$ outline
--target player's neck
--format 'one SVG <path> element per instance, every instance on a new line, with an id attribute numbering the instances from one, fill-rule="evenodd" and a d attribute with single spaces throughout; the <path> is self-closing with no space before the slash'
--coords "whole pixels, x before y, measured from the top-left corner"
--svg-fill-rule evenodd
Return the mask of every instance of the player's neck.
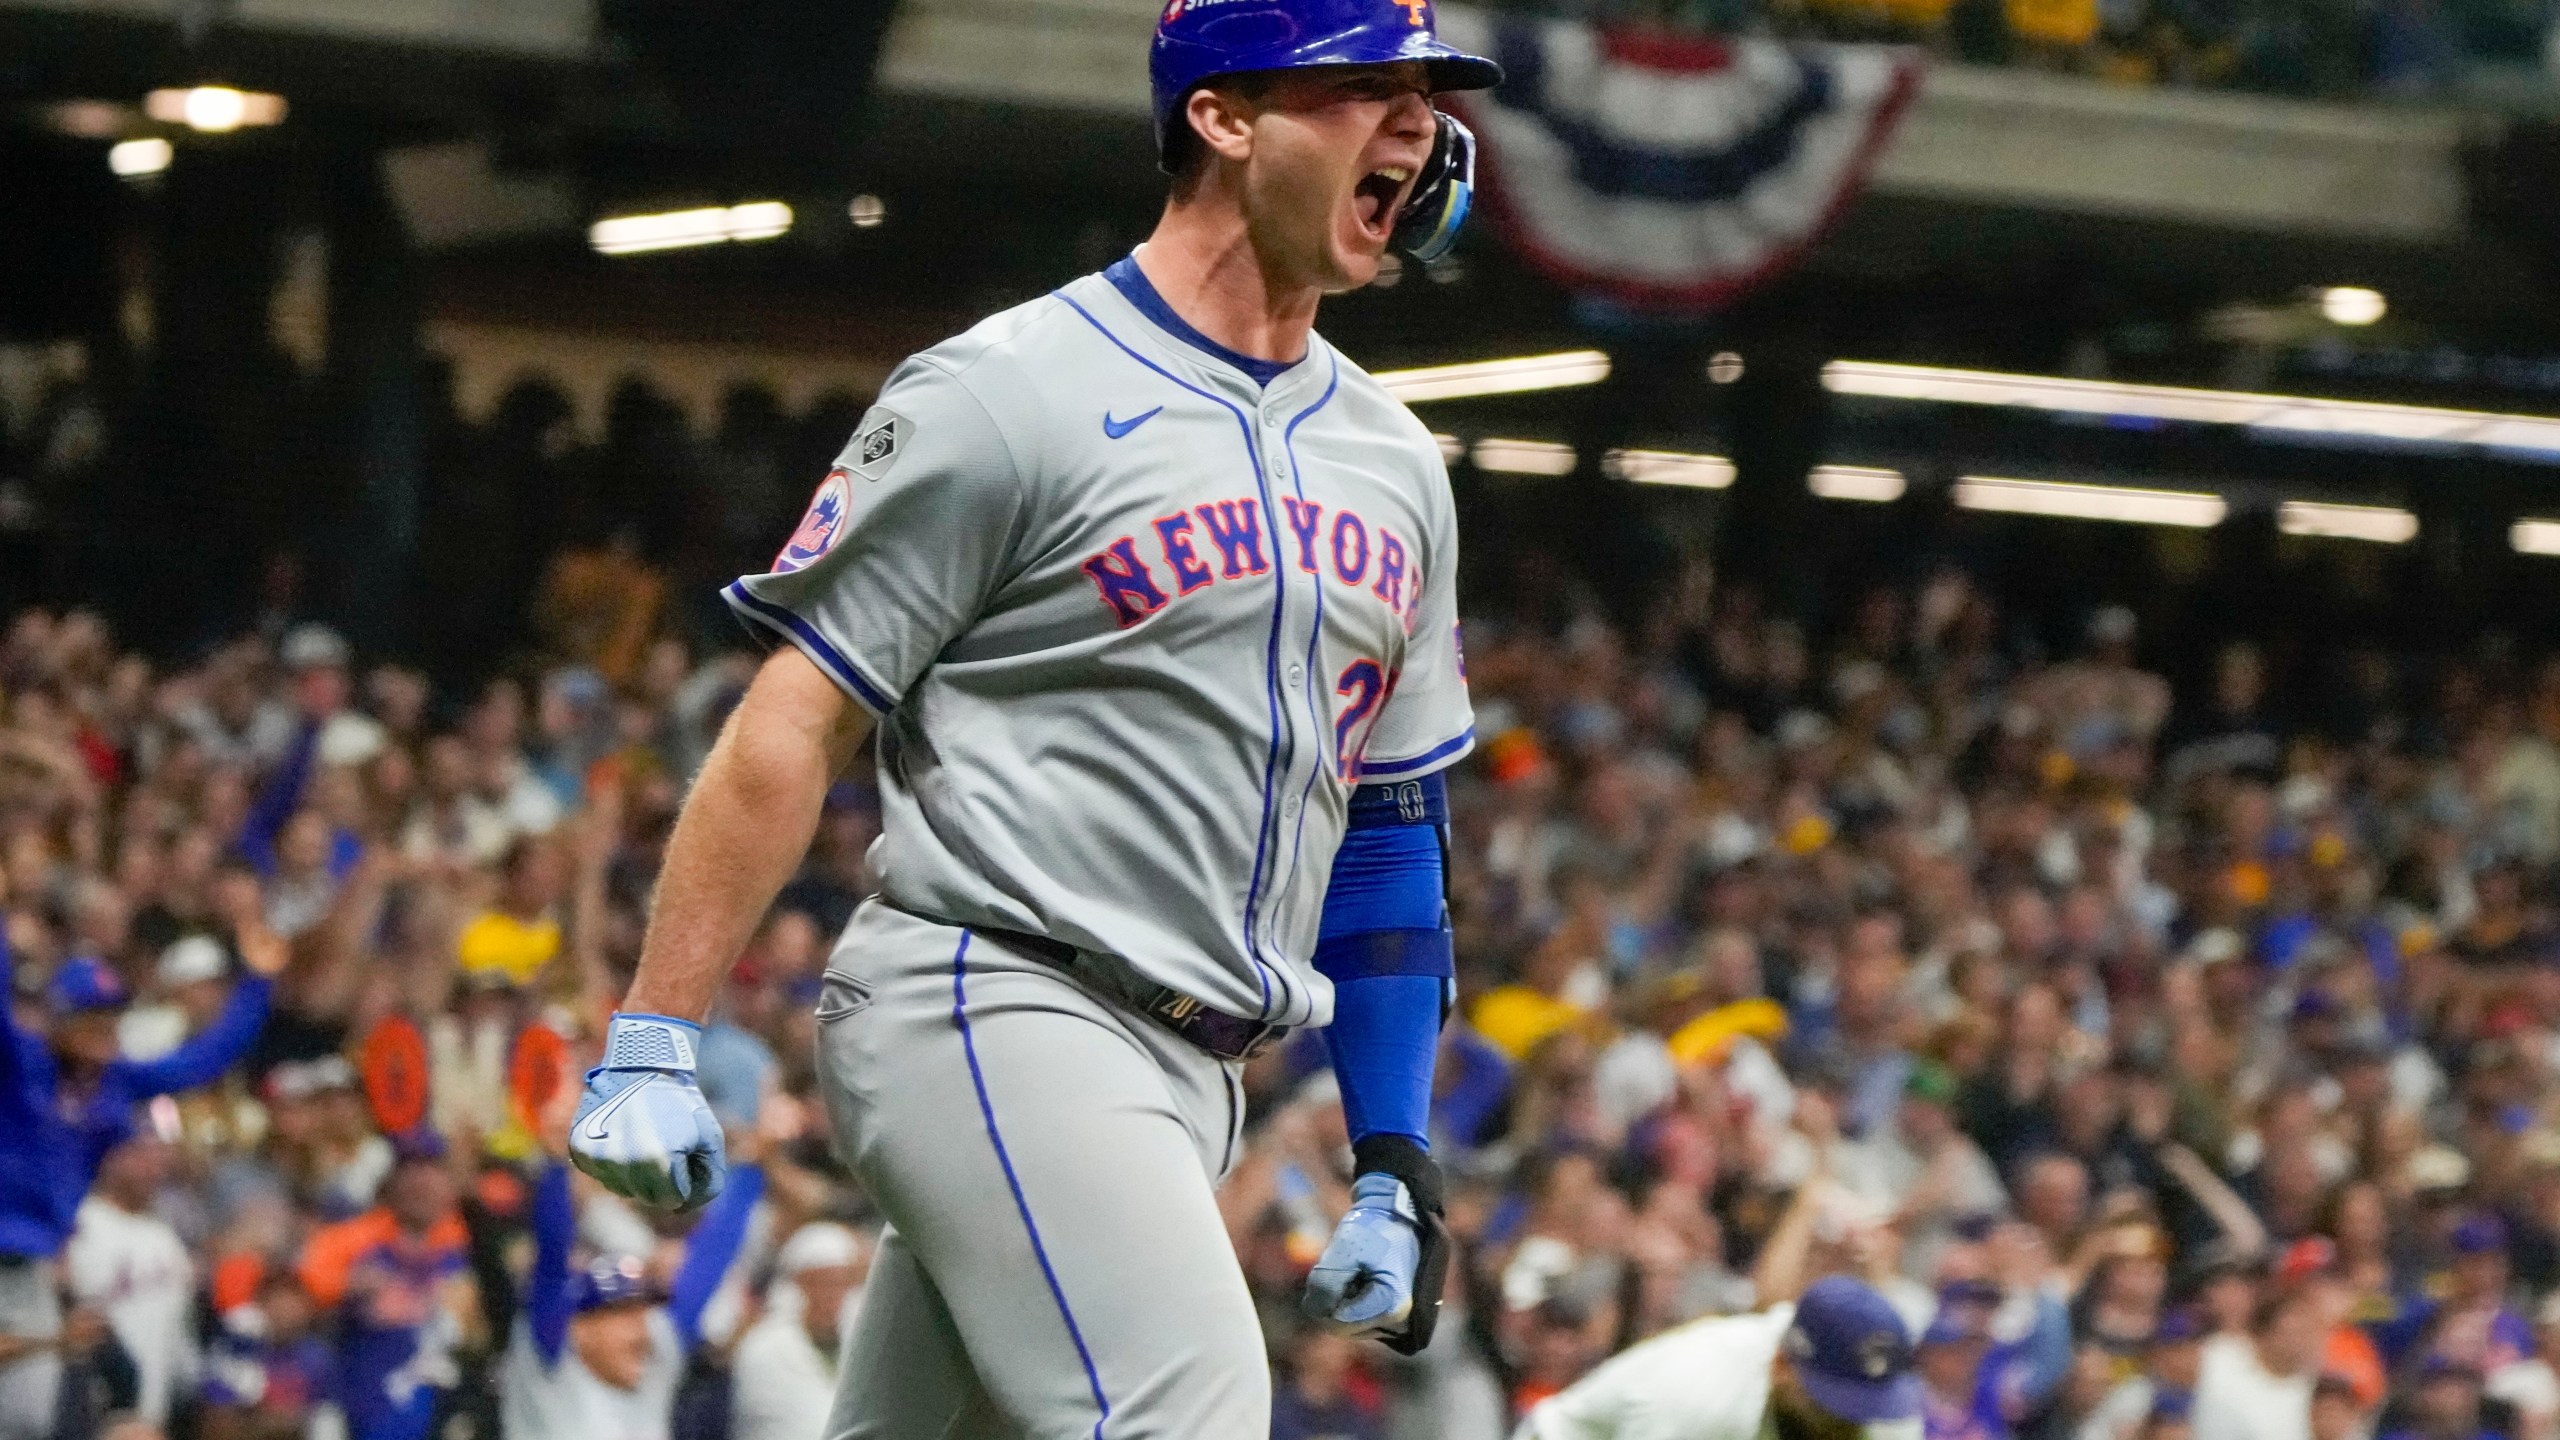
<path id="1" fill-rule="evenodd" d="M 1322 290 L 1312 284 L 1295 284 L 1276 274 L 1254 249 L 1240 216 L 1213 214 L 1208 206 L 1170 205 L 1151 236 L 1133 255 L 1141 272 L 1175 313 L 1206 337 L 1245 356 L 1290 364 L 1304 356 Z"/>

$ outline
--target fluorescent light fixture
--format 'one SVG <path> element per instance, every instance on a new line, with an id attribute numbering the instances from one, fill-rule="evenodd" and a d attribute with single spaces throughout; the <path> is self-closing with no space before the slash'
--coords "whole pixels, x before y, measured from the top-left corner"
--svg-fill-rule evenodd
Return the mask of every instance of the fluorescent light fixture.
<path id="1" fill-rule="evenodd" d="M 2305 436 L 2325 435 L 2408 443 L 2475 446 L 2560 459 L 2560 418 L 2371 402 L 2351 401 L 1845 360 L 1828 364 L 1823 375 L 1826 388 L 1837 394 L 1946 403 L 2010 406 L 2051 412 L 2232 425 Z"/>
<path id="2" fill-rule="evenodd" d="M 1812 493 L 1819 498 L 1889 504 L 1900 499 L 1907 489 L 1906 477 L 1900 471 L 1889 468 L 1846 465 L 1823 465 L 1812 468 L 1806 481 Z"/>
<path id="3" fill-rule="evenodd" d="M 211 85 L 188 88 L 167 88 L 150 91 L 144 100 L 144 111 L 151 119 L 170 124 L 183 124 L 202 133 L 224 133 L 247 127 L 271 126 L 283 122 L 288 108 L 284 98 L 276 94 L 241 90 L 226 86 Z"/>
<path id="4" fill-rule="evenodd" d="M 870 194 L 859 194 L 852 197 L 848 207 L 849 218 L 853 226 L 858 229 L 876 228 L 885 222 L 886 213 L 885 202 L 878 196 Z"/>
<path id="5" fill-rule="evenodd" d="M 2224 518 L 2228 507 L 2222 497 L 2208 493 L 2160 490 L 1984 476 L 1965 476 L 1955 486 L 1954 501 L 1960 507 L 1975 510 L 2106 521 L 2201 528 L 2213 527 Z"/>
<path id="6" fill-rule="evenodd" d="M 94 140 L 110 139 L 131 129 L 136 114 L 131 106 L 99 99 L 76 99 L 55 103 L 45 112 L 51 126 L 60 133 L 78 138 Z"/>
<path id="7" fill-rule="evenodd" d="M 1472 453 L 1475 464 L 1484 470 L 1533 475 L 1559 476 L 1571 473 L 1578 459 L 1572 446 L 1547 441 L 1487 438 L 1476 442 Z"/>
<path id="8" fill-rule="evenodd" d="M 1438 448 L 1445 464 L 1455 464 L 1466 452 L 1466 445 L 1457 437 L 1448 433 L 1434 432 L 1432 437 Z"/>
<path id="9" fill-rule="evenodd" d="M 167 139 L 147 137 L 122 142 L 111 147 L 107 157 L 109 167 L 114 174 L 127 178 L 138 178 L 158 174 L 167 169 L 173 160 L 174 148 Z"/>
<path id="10" fill-rule="evenodd" d="M 776 200 L 724 207 L 613 217 L 594 222 L 589 231 L 590 245 L 600 254 L 615 255 L 773 238 L 788 232 L 794 220 L 791 206 Z"/>
<path id="11" fill-rule="evenodd" d="M 2560 520 L 2527 518 L 2515 521 L 2510 528 L 2510 540 L 2512 548 L 2519 553 L 2535 555 L 2560 556 Z"/>
<path id="12" fill-rule="evenodd" d="M 2322 289 L 2318 297 L 2320 310 L 2325 319 L 2336 325 L 2355 327 L 2371 325 L 2384 317 L 2388 307 L 2384 296 L 2378 291 L 2364 287 L 2339 286 Z"/>
<path id="13" fill-rule="evenodd" d="M 1594 384 L 1608 376 L 1611 367 L 1606 353 L 1596 350 L 1574 351 L 1381 372 L 1374 376 L 1392 395 L 1408 403 L 1431 400 L 1538 391 Z"/>
<path id="14" fill-rule="evenodd" d="M 2399 508 L 2294 500 L 2281 502 L 2278 512 L 2279 532 L 2289 535 L 2349 539 L 2398 544 L 2414 538 L 2419 528 L 2416 514 Z"/>
<path id="15" fill-rule="evenodd" d="M 1714 455 L 1642 449 L 1612 449 L 1602 459 L 1603 474 L 1635 483 L 1722 490 L 1734 482 L 1737 472 L 1730 459 Z"/>

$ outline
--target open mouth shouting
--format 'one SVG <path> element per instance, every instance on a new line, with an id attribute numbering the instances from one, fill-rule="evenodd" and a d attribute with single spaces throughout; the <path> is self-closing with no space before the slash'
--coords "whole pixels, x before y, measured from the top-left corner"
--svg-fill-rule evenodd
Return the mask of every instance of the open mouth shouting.
<path id="1" fill-rule="evenodd" d="M 1391 234 L 1414 173 L 1413 167 L 1393 163 L 1369 171 L 1355 184 L 1352 195 L 1353 218 L 1362 235 L 1383 247 Z"/>

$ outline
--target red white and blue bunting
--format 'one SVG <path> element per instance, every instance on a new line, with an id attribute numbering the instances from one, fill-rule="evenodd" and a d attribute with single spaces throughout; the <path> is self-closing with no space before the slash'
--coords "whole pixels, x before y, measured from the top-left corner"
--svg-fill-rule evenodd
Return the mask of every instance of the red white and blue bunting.
<path id="1" fill-rule="evenodd" d="M 1921 56 L 1905 47 L 1690 37 L 1452 8 L 1438 16 L 1442 37 L 1501 62 L 1508 78 L 1496 91 L 1446 97 L 1480 138 L 1479 198 L 1511 244 L 1532 263 L 1569 288 L 1638 309 L 1689 311 L 1718 308 L 1778 274 L 1805 252 L 1853 201 L 1919 82 Z"/>

